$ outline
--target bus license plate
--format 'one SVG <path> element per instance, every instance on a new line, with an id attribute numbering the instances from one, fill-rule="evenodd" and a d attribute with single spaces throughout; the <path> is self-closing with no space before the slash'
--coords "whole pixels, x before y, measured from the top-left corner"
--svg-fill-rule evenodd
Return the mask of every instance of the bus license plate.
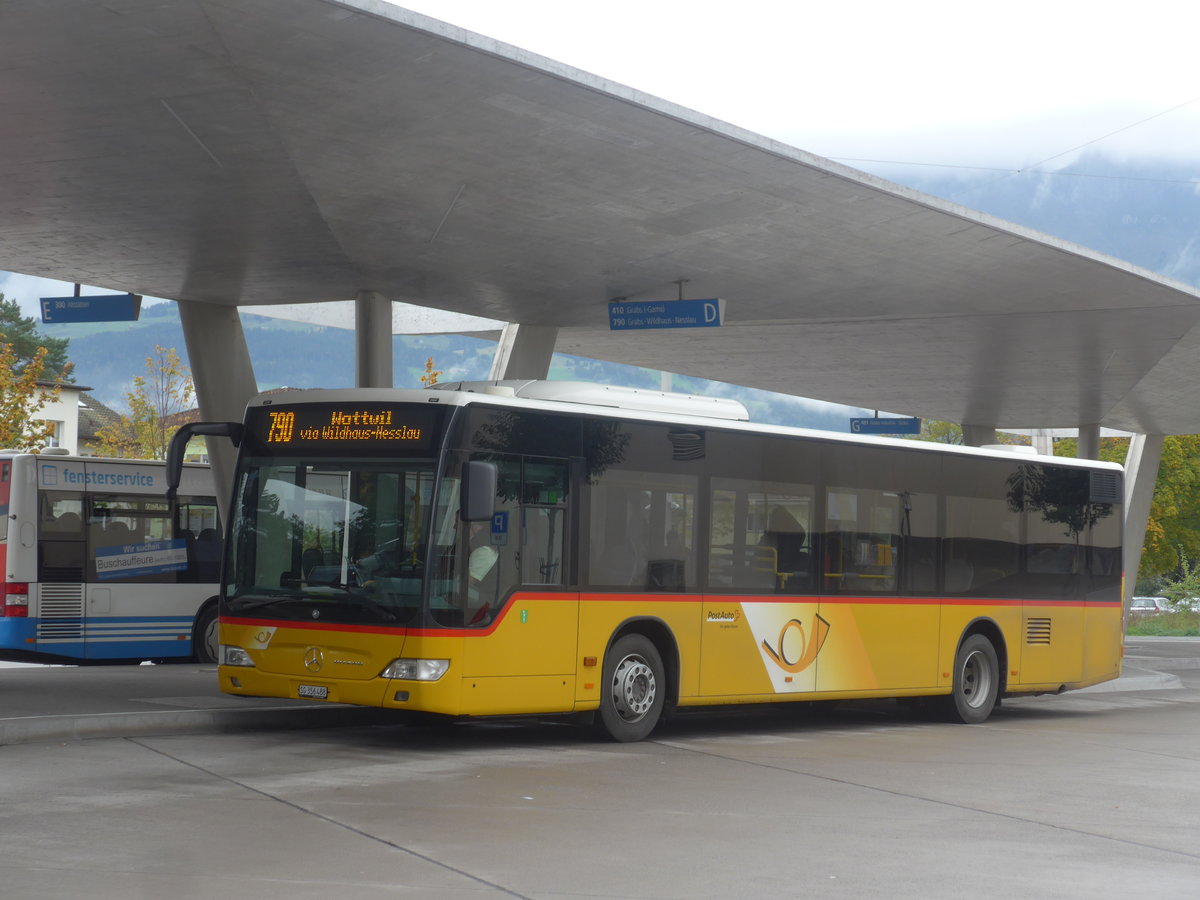
<path id="1" fill-rule="evenodd" d="M 300 684 L 298 687 L 298 696 L 302 698 L 323 699 L 328 699 L 328 687 L 312 685 Z"/>

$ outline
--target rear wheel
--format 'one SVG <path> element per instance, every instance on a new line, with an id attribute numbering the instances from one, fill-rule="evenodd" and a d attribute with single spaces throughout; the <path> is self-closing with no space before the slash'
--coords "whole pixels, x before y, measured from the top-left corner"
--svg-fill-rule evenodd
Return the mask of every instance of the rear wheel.
<path id="1" fill-rule="evenodd" d="M 945 709 L 951 719 L 966 724 L 977 724 L 987 720 L 998 701 L 1000 678 L 998 659 L 994 646 L 988 638 L 980 634 L 975 634 L 966 638 L 959 647 L 955 660 L 952 694 L 947 700 Z"/>
<path id="2" fill-rule="evenodd" d="M 603 670 L 600 713 L 598 723 L 603 733 L 615 740 L 625 742 L 644 739 L 658 723 L 664 706 L 666 684 L 661 656 L 652 641 L 640 634 L 629 634 L 617 640 L 606 655 Z"/>

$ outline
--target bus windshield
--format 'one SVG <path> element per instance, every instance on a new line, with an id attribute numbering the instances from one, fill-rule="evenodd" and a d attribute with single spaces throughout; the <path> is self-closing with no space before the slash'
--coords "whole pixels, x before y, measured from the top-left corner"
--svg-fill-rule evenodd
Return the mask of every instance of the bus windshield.
<path id="1" fill-rule="evenodd" d="M 238 616 L 390 626 L 410 624 L 418 618 L 434 483 L 433 460 L 357 459 L 303 460 L 272 457 L 242 460 L 225 597 L 227 613 Z"/>

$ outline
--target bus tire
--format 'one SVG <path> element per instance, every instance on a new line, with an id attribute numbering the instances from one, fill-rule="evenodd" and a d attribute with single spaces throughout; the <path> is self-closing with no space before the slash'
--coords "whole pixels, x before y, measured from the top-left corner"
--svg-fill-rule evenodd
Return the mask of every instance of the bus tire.
<path id="1" fill-rule="evenodd" d="M 663 711 L 667 686 L 661 657 L 654 643 L 644 635 L 633 633 L 619 638 L 610 648 L 605 657 L 602 675 L 601 702 L 597 724 L 602 735 L 620 742 L 638 741 L 647 737 L 658 723 Z"/>
<path id="2" fill-rule="evenodd" d="M 945 710 L 951 720 L 965 724 L 978 724 L 984 722 L 991 714 L 998 701 L 1000 684 L 1000 676 L 997 653 L 991 641 L 983 634 L 972 634 L 961 643 L 955 656 L 952 693 L 946 700 Z"/>
<path id="3" fill-rule="evenodd" d="M 209 603 L 202 607 L 196 618 L 193 628 L 192 639 L 193 658 L 195 662 L 205 664 L 217 663 L 219 649 L 218 620 L 218 611 L 216 603 Z"/>

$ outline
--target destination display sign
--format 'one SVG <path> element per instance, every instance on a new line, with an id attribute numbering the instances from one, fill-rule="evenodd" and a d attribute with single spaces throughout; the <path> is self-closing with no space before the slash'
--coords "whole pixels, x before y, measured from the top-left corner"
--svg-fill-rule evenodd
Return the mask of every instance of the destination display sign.
<path id="1" fill-rule="evenodd" d="M 320 403 L 255 407 L 247 412 L 247 434 L 269 452 L 293 451 L 350 452 L 376 452 L 380 449 L 394 449 L 401 453 L 434 448 L 442 419 L 441 410 L 421 406 L 351 402 L 342 404 Z"/>

